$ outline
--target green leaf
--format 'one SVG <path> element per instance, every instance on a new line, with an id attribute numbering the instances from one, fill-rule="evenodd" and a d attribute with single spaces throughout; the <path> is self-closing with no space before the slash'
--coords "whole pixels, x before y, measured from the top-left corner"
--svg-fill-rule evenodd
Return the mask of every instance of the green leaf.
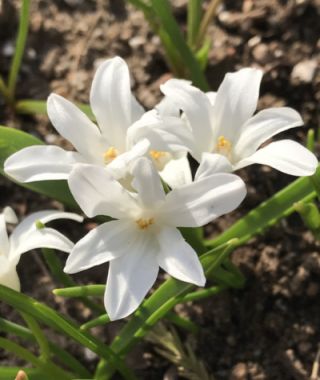
<path id="1" fill-rule="evenodd" d="M 304 177 L 296 180 L 250 212 L 239 220 L 228 229 L 216 238 L 208 240 L 204 243 L 209 247 L 219 246 L 233 238 L 240 238 L 240 244 L 246 243 L 251 238 L 277 223 L 280 219 L 292 214 L 295 210 L 294 204 L 301 200 L 310 200 L 316 197 L 316 194 L 311 185 L 309 177 Z M 318 176 L 317 173 L 313 178 Z"/>
<path id="2" fill-rule="evenodd" d="M 22 3 L 19 20 L 19 26 L 14 55 L 12 61 L 9 74 L 8 85 L 8 95 L 9 101 L 13 102 L 15 95 L 15 91 L 17 79 L 21 64 L 25 48 L 26 41 L 28 33 L 29 20 L 29 16 L 30 0 L 22 0 Z"/>
<path id="3" fill-rule="evenodd" d="M 47 105 L 46 101 L 38 100 L 33 100 L 27 99 L 25 100 L 21 100 L 17 102 L 16 101 L 15 108 L 16 112 L 20 114 L 32 114 L 30 115 L 36 114 L 47 115 Z M 89 105 L 80 103 L 75 103 L 90 119 L 95 120 L 95 118 L 93 114 Z"/>
<path id="4" fill-rule="evenodd" d="M 124 379 L 135 380 L 136 378 L 132 372 L 127 367 L 124 363 L 108 346 L 104 344 L 87 332 L 81 332 L 79 326 L 70 320 L 62 316 L 49 307 L 21 293 L 15 291 L 0 284 L 0 300 L 18 310 L 29 314 L 39 321 L 52 328 L 68 336 L 83 346 L 88 348 L 102 358 L 107 360 L 110 366 L 117 369 L 122 375 Z"/>
<path id="5" fill-rule="evenodd" d="M 181 59 L 184 64 L 188 69 L 190 73 L 190 77 L 194 85 L 205 91 L 208 91 L 209 87 L 205 77 L 197 60 L 193 53 L 187 44 L 181 31 L 172 13 L 170 3 L 166 0 L 150 0 L 154 11 L 157 15 L 159 22 L 166 32 L 171 39 L 175 50 L 179 53 Z"/>
<path id="6" fill-rule="evenodd" d="M 42 141 L 31 135 L 16 129 L 0 126 L 0 173 L 6 176 L 3 169 L 5 160 L 14 153 L 26 147 L 34 145 L 43 145 Z M 52 198 L 56 199 L 72 209 L 79 209 L 73 198 L 70 192 L 66 181 L 45 181 L 29 183 L 20 183 L 7 176 L 9 178 L 21 186 Z"/>

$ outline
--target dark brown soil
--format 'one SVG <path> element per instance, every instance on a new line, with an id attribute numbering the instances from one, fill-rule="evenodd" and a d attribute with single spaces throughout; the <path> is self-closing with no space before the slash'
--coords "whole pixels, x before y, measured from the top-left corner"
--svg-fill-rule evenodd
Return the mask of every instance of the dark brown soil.
<path id="1" fill-rule="evenodd" d="M 308 379 L 318 350 L 320 313 L 320 260 L 319 245 L 305 228 L 297 215 L 293 215 L 262 236 L 257 237 L 234 253 L 233 258 L 247 278 L 246 286 L 240 290 L 229 290 L 220 295 L 179 309 L 190 316 L 201 328 L 196 340 L 196 352 L 217 380 L 275 380 Z M 101 60 L 119 55 L 125 59 L 132 73 L 134 94 L 146 108 L 151 108 L 161 97 L 159 85 L 171 76 L 165 61 L 159 38 L 153 34 L 141 13 L 123 1 L 83 0 L 32 0 L 30 33 L 18 85 L 18 98 L 45 99 L 52 90 L 74 101 L 88 102 L 89 89 L 95 68 Z M 249 66 L 261 67 L 265 73 L 261 89 L 260 108 L 287 105 L 300 111 L 307 126 L 303 130 L 284 134 L 305 142 L 307 128 L 319 126 L 320 76 L 319 66 L 320 54 L 320 2 L 316 0 L 250 0 L 236 1 L 226 0 L 209 32 L 213 42 L 207 74 L 212 89 L 216 89 L 226 72 Z M 84 321 L 90 318 L 90 313 L 80 303 L 54 299 L 50 292 L 54 285 L 44 264 L 36 253 L 23 256 L 19 269 L 24 292 Z M 209 229 L 215 232 L 223 230 L 239 217 L 289 183 L 292 178 L 265 167 L 253 167 L 241 172 L 248 183 L 248 196 L 245 203 L 237 212 L 219 220 Z M 11 204 L 21 216 L 43 208 L 62 207 L 57 203 L 35 195 L 0 178 L 1 207 Z M 4 0 L 0 15 L 0 69 L 3 76 L 8 72 L 17 24 L 16 6 L 20 1 Z M 141 344 L 129 359 L 141 379 L 175 379 L 169 374 L 170 364 L 157 356 L 149 344 Z M 51 143 L 60 144 L 61 140 L 49 124 L 46 117 L 11 116 L 0 99 L 0 123 L 25 130 Z M 60 339 L 59 343 L 78 355 L 90 368 L 97 361 L 88 351 L 77 348 Z M 84 283 L 105 281 L 106 267 L 75 277 Z M 183 29 L 186 22 L 186 1 L 174 0 L 174 11 Z M 22 363 L 0 351 L 1 365 Z M 68 225 L 69 236 L 74 240 L 86 233 Z M 2 304 L 0 312 L 8 318 L 16 318 L 15 313 Z M 110 339 L 118 325 L 108 328 L 106 340 Z"/>

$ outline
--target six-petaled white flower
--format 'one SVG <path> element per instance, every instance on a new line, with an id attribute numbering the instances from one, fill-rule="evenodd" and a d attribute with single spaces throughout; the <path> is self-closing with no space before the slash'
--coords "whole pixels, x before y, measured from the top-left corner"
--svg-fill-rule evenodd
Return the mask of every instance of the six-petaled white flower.
<path id="1" fill-rule="evenodd" d="M 297 111 L 287 107 L 271 108 L 259 112 L 253 116 L 257 104 L 262 71 L 255 69 L 246 68 L 226 75 L 216 94 L 212 93 L 207 94 L 183 81 L 173 79 L 166 82 L 161 88 L 164 94 L 183 111 L 187 121 L 187 125 L 193 136 L 194 146 L 191 153 L 196 160 L 200 161 L 203 152 L 216 153 L 223 155 L 229 160 L 229 171 L 236 170 L 254 163 L 266 164 L 288 174 L 299 176 L 306 176 L 314 174 L 317 164 L 317 159 L 311 152 L 296 142 L 287 139 L 273 142 L 262 148 L 257 149 L 271 137 L 283 131 L 300 126 L 304 123 Z"/>
<path id="2" fill-rule="evenodd" d="M 20 290 L 20 282 L 16 271 L 16 267 L 20 259 L 21 254 L 36 248 L 50 248 L 59 250 L 65 252 L 70 252 L 73 247 L 73 243 L 63 235 L 57 231 L 51 228 L 45 227 L 39 229 L 36 224 L 39 222 L 43 225 L 51 221 L 58 219 L 70 219 L 80 222 L 84 219 L 77 214 L 50 210 L 37 212 L 32 214 L 27 217 L 19 224 L 15 228 L 8 238 L 6 223 L 15 224 L 18 222 L 17 218 L 12 208 L 6 207 L 0 215 L 0 284 L 4 285 L 18 291 Z"/>
<path id="3" fill-rule="evenodd" d="M 21 182 L 28 182 L 46 180 L 67 179 L 73 167 L 78 163 L 87 163 L 107 167 L 115 177 L 120 178 L 125 177 L 127 164 L 136 158 L 148 153 L 162 169 L 167 162 L 174 158 L 180 157 L 187 148 L 185 138 L 189 138 L 180 119 L 171 115 L 166 116 L 161 112 L 149 112 L 145 114 L 144 110 L 131 93 L 129 71 L 125 62 L 119 56 L 104 62 L 98 67 L 93 80 L 90 96 L 90 104 L 98 125 L 92 122 L 80 109 L 64 98 L 56 94 L 50 94 L 47 103 L 47 110 L 49 118 L 57 131 L 75 147 L 76 151 L 67 151 L 57 146 L 33 146 L 22 149 L 8 158 L 5 163 L 5 172 L 10 176 Z"/>
<path id="4" fill-rule="evenodd" d="M 199 179 L 195 182 L 165 194 L 159 176 L 150 160 L 146 158 L 138 158 L 132 166 L 133 181 L 132 185 L 137 192 L 130 192 L 124 188 L 101 168 L 81 164 L 70 174 L 69 183 L 72 194 L 84 212 L 90 217 L 98 215 L 107 215 L 118 220 L 105 223 L 92 230 L 76 244 L 68 258 L 65 269 L 66 273 L 74 273 L 110 261 L 110 265 L 105 294 L 105 306 L 111 320 L 122 318 L 133 312 L 139 305 L 155 281 L 160 267 L 177 279 L 202 286 L 206 283 L 202 267 L 195 251 L 184 239 L 176 227 L 195 227 L 202 226 L 221 215 L 231 211 L 238 206 L 246 194 L 245 185 L 239 177 L 232 174 L 217 174 Z"/>

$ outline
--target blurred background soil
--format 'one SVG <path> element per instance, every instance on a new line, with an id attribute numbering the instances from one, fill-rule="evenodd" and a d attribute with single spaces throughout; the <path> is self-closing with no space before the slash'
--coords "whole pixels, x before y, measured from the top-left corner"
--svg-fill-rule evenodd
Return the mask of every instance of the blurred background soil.
<path id="1" fill-rule="evenodd" d="M 182 332 L 183 339 L 192 339 L 195 352 L 206 364 L 209 371 L 219 380 L 265 380 L 301 380 L 308 379 L 318 350 L 320 317 L 320 260 L 319 245 L 305 228 L 297 215 L 294 215 L 234 252 L 233 260 L 241 269 L 248 280 L 242 290 L 228 290 L 218 296 L 178 308 L 179 313 L 189 316 L 202 327 L 197 336 L 191 337 Z M 32 0 L 30 33 L 18 83 L 18 98 L 44 99 L 53 91 L 73 101 L 88 102 L 90 84 L 97 65 L 104 59 L 119 55 L 125 59 L 131 71 L 133 92 L 146 109 L 150 109 L 162 98 L 158 86 L 171 77 L 158 37 L 153 34 L 141 13 L 121 0 Z M 212 89 L 216 90 L 225 73 L 247 66 L 259 67 L 264 71 L 259 108 L 287 105 L 296 109 L 302 114 L 306 126 L 297 131 L 281 134 L 305 142 L 306 129 L 319 126 L 320 74 L 320 0 L 226 0 L 209 31 L 212 42 L 207 76 Z M 45 265 L 37 253 L 24 255 L 18 268 L 24 292 L 83 322 L 91 318 L 90 311 L 76 301 L 71 302 L 52 296 L 51 291 L 55 286 Z M 283 187 L 294 179 L 264 166 L 246 168 L 241 173 L 248 186 L 248 198 L 237 211 L 208 226 L 207 233 L 214 236 L 225 229 L 241 216 Z M 10 204 L 20 216 L 45 208 L 62 208 L 60 204 L 14 185 L 4 178 L 0 178 L 0 208 Z M 140 379 L 177 379 L 170 364 L 156 354 L 150 344 L 141 343 L 128 358 L 131 367 L 135 368 Z M 1 4 L 0 23 L 0 73 L 6 76 L 14 49 L 19 0 L 2 0 Z M 48 122 L 45 116 L 13 116 L 0 99 L 0 124 L 28 131 L 51 144 L 65 144 Z M 82 359 L 89 368 L 94 366 L 97 359 L 92 353 L 48 332 L 50 337 Z M 81 283 L 105 282 L 106 267 L 100 267 L 74 277 Z M 72 223 L 57 224 L 75 241 L 94 225 L 88 220 L 84 227 L 78 228 Z M 174 14 L 184 30 L 186 23 L 186 0 L 174 0 Z M 117 322 L 102 331 L 109 342 L 123 322 Z M 23 364 L 0 350 L 1 365 Z M 17 320 L 15 313 L 6 306 L 0 305 L 1 315 Z"/>

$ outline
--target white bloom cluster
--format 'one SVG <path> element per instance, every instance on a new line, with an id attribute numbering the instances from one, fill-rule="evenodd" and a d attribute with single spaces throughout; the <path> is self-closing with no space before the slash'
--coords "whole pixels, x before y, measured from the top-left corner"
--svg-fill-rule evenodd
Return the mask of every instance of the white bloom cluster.
<path id="1" fill-rule="evenodd" d="M 17 180 L 27 182 L 43 180 L 67 179 L 74 198 L 87 216 L 106 215 L 114 219 L 93 229 L 72 248 L 64 272 L 73 273 L 110 261 L 105 297 L 105 306 L 111 320 L 122 318 L 135 311 L 157 278 L 159 267 L 177 279 L 201 286 L 205 284 L 204 273 L 196 252 L 183 238 L 177 227 L 199 227 L 236 208 L 246 195 L 245 185 L 239 177 L 231 172 L 253 163 L 266 164 L 286 173 L 299 176 L 313 174 L 318 164 L 315 156 L 298 143 L 288 140 L 273 142 L 260 149 L 261 144 L 277 133 L 303 124 L 300 115 L 291 108 L 273 108 L 262 111 L 253 116 L 258 99 L 261 71 L 254 69 L 244 69 L 226 76 L 217 92 L 205 94 L 186 81 L 173 79 L 160 86 L 166 97 L 153 111 L 145 112 L 131 93 L 128 67 L 120 57 L 106 60 L 96 71 L 91 90 L 90 103 L 97 125 L 69 101 L 55 94 L 50 95 L 48 101 L 48 115 L 56 130 L 73 145 L 76 151 L 66 151 L 56 146 L 31 146 L 20 151 L 8 158 L 5 164 L 5 172 Z M 200 163 L 193 179 L 187 157 L 188 152 Z M 172 190 L 166 193 L 162 181 L 166 182 Z"/>

